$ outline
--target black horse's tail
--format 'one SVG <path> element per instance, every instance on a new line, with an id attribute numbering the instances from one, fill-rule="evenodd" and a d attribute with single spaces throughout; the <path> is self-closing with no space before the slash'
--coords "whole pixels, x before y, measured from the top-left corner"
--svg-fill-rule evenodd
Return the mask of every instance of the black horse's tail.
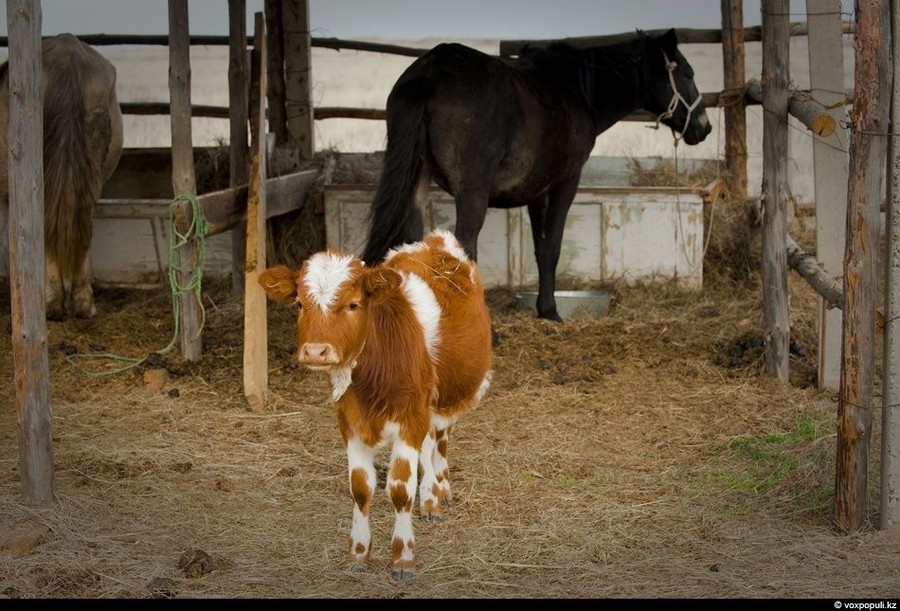
<path id="1" fill-rule="evenodd" d="M 369 228 L 366 246 L 361 257 L 367 265 L 373 265 L 381 261 L 390 249 L 400 245 L 422 239 L 424 229 L 422 215 L 415 201 L 416 191 L 427 156 L 427 137 L 425 121 L 426 105 L 432 93 L 432 86 L 426 78 L 412 78 L 396 85 L 387 100 L 387 143 L 381 176 L 369 214 Z"/>

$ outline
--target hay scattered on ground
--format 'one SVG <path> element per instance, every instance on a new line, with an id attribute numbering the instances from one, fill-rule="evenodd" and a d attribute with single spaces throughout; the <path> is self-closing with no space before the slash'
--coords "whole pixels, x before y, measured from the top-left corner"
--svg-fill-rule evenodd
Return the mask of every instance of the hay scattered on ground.
<path id="1" fill-rule="evenodd" d="M 373 562 L 369 572 L 353 575 L 344 562 L 351 515 L 345 460 L 323 376 L 294 365 L 294 311 L 269 303 L 269 401 L 264 412 L 249 411 L 242 392 L 243 306 L 226 279 L 204 279 L 203 359 L 186 363 L 174 351 L 158 353 L 173 340 L 172 298 L 164 291 L 97 290 L 97 318 L 47 324 L 57 501 L 45 510 L 22 503 L 13 383 L 2 388 L 9 406 L 0 419 L 0 596 L 11 598 L 178 598 L 221 597 L 362 598 L 453 597 L 523 598 L 744 597 L 886 598 L 900 592 L 900 531 L 877 531 L 879 410 L 873 416 L 869 496 L 870 526 L 860 533 L 838 534 L 832 526 L 836 405 L 832 393 L 816 389 L 815 295 L 795 273 L 789 278 L 793 344 L 789 385 L 765 376 L 760 285 L 756 274 L 731 275 L 721 259 L 708 264 L 704 290 L 693 294 L 667 286 L 614 286 L 616 301 L 608 316 L 555 324 L 516 309 L 513 291 L 492 289 L 488 296 L 498 341 L 493 384 L 483 404 L 455 427 L 450 456 L 455 503 L 438 525 L 415 520 L 420 571 L 410 582 L 392 583 L 387 566 L 392 515 L 386 495 L 379 493 L 372 508 Z M 99 372 L 125 364 L 107 355 L 147 360 L 112 375 Z M 13 371 L 9 342 L 1 356 L 5 370 Z"/>

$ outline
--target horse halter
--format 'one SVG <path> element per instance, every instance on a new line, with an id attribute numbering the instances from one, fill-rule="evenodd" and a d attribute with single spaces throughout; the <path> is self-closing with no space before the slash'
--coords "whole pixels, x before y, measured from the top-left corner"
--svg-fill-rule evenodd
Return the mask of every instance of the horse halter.
<path id="1" fill-rule="evenodd" d="M 693 112 L 700 104 L 702 100 L 702 94 L 698 94 L 697 98 L 690 105 L 678 90 L 674 77 L 674 73 L 678 66 L 677 62 L 670 60 L 665 51 L 662 51 L 665 61 L 669 80 L 673 94 L 669 104 L 667 110 L 657 116 L 655 129 L 658 129 L 661 122 L 665 119 L 671 118 L 680 103 L 684 105 L 687 110 L 687 115 L 684 126 L 680 132 L 675 134 L 675 144 L 677 145 L 684 135 L 688 127 Z"/>

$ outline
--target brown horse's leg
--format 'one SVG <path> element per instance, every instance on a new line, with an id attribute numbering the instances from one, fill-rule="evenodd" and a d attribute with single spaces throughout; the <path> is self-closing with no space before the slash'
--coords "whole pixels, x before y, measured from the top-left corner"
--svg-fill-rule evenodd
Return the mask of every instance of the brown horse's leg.
<path id="1" fill-rule="evenodd" d="M 91 283 L 92 273 L 91 275 L 90 255 L 88 252 L 84 257 L 82 265 L 73 280 L 72 289 L 73 308 L 75 316 L 81 318 L 90 318 L 96 315 L 96 308 L 94 303 L 93 294 Z"/>
<path id="2" fill-rule="evenodd" d="M 66 310 L 65 289 L 60 271 L 56 262 L 48 253 L 46 257 L 45 278 L 45 300 L 46 318 L 49 320 L 59 321 L 64 319 L 66 315 Z"/>

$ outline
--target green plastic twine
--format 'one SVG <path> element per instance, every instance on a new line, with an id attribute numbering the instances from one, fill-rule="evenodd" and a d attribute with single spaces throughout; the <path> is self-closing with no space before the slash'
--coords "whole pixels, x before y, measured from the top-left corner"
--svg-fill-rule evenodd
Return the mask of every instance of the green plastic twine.
<path id="1" fill-rule="evenodd" d="M 194 291 L 201 314 L 201 322 L 195 337 L 199 337 L 205 323 L 205 309 L 202 303 L 202 276 L 205 263 L 205 239 L 209 232 L 209 226 L 197 197 L 192 194 L 180 194 L 173 199 L 173 204 L 179 201 L 190 201 L 192 211 L 191 222 L 187 232 L 182 234 L 178 231 L 174 219 L 174 206 L 170 206 L 173 212 L 170 218 L 170 243 L 168 273 L 174 321 L 174 330 L 172 338 L 167 346 L 154 352 L 161 356 L 170 353 L 178 339 L 180 328 L 180 315 L 181 297 L 187 291 Z M 150 357 L 133 358 L 101 353 L 68 355 L 67 360 L 88 375 L 93 376 L 116 374 L 138 366 L 145 362 Z M 90 371 L 76 363 L 76 359 L 107 359 L 128 362 L 128 365 L 114 369 L 107 369 L 99 371 Z M 183 270 L 180 265 L 179 254 L 181 247 L 188 244 L 193 240 L 197 243 L 198 261 L 190 270 Z M 182 285 L 179 279 L 184 271 L 190 271 L 186 284 Z"/>

